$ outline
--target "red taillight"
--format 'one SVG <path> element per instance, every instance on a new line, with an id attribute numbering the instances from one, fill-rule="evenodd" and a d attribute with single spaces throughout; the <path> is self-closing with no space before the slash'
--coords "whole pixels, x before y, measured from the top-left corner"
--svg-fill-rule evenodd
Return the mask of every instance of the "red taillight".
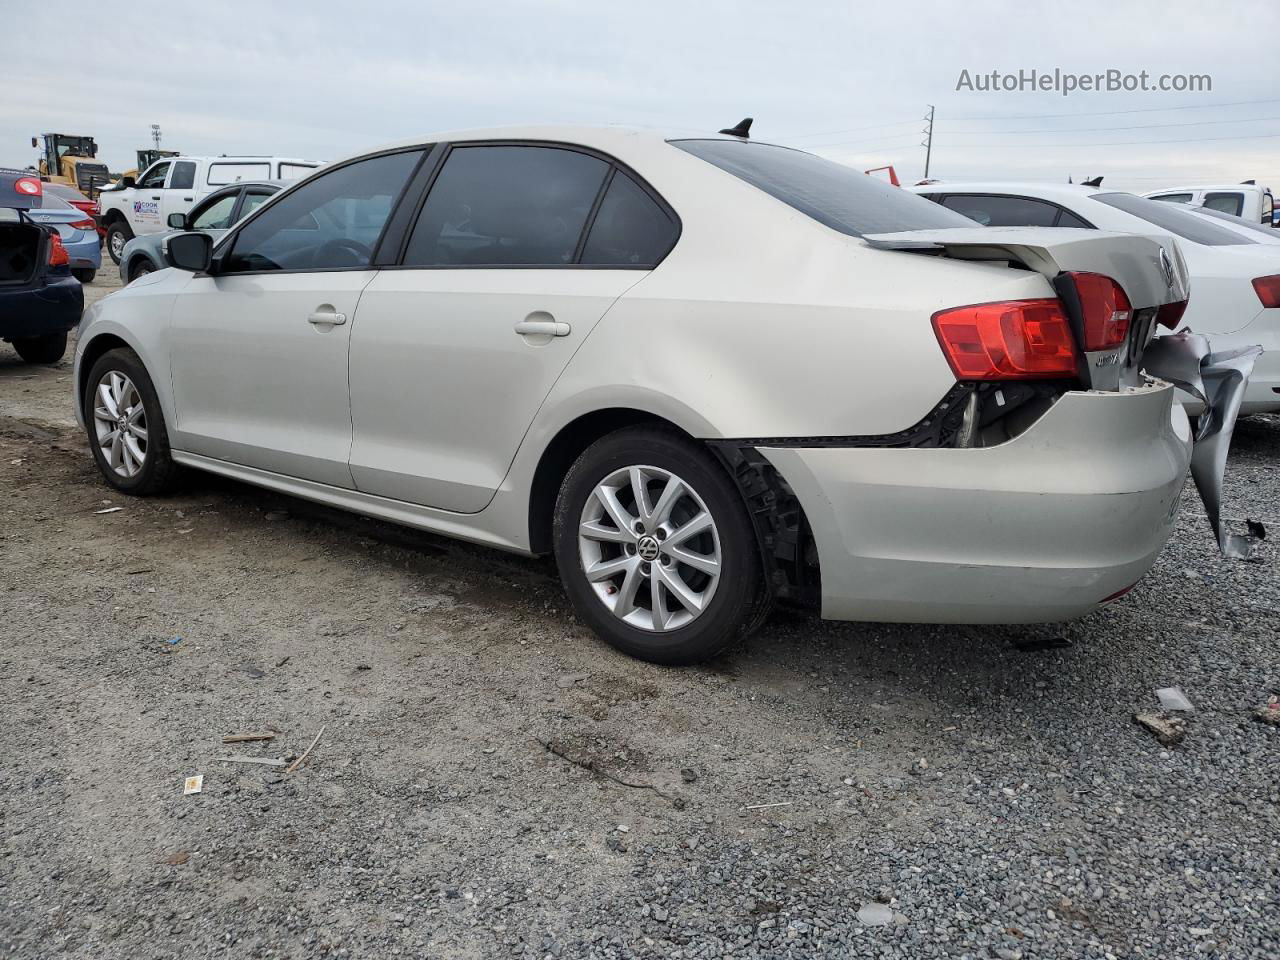
<path id="1" fill-rule="evenodd" d="M 43 191 L 42 184 L 38 178 L 30 177 L 21 177 L 14 182 L 14 188 L 16 192 L 30 196 L 41 196 Z"/>
<path id="2" fill-rule="evenodd" d="M 1091 351 L 1110 349 L 1122 345 L 1127 336 L 1132 315 L 1131 305 L 1123 289 L 1110 277 L 1094 273 L 1074 272 L 1068 274 L 1074 285 L 1081 307 L 1084 331 L 1084 350 Z"/>
<path id="3" fill-rule="evenodd" d="M 1269 308 L 1280 307 L 1280 275 L 1273 275 L 1253 279 L 1252 284 L 1258 296 L 1264 307 Z"/>
<path id="4" fill-rule="evenodd" d="M 1077 371 L 1077 357 L 1068 320 L 1058 299 L 1033 299 L 973 305 L 941 311 L 933 315 L 932 322 L 938 339 L 957 378 L 967 380 L 1033 379 L 1074 376 Z"/>
<path id="5" fill-rule="evenodd" d="M 1175 330 L 1181 322 L 1188 305 L 1188 299 L 1162 305 L 1158 308 L 1155 322 L 1171 330 Z"/>
<path id="6" fill-rule="evenodd" d="M 96 229 L 95 221 L 91 218 L 87 218 L 82 220 L 76 221 L 69 224 L 70 227 L 77 230 L 91 231 Z"/>
<path id="7" fill-rule="evenodd" d="M 49 255 L 49 266 L 63 266 L 69 264 L 69 256 L 58 235 L 55 234 L 51 236 L 51 243 Z"/>

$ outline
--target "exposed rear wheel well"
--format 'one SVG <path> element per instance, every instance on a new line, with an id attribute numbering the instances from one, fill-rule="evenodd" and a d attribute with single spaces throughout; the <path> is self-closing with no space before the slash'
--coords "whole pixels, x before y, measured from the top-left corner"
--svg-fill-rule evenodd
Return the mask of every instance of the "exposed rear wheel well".
<path id="1" fill-rule="evenodd" d="M 712 443 L 713 456 L 737 487 L 751 517 L 770 595 L 808 606 L 817 606 L 820 598 L 820 574 L 816 546 L 804 511 L 785 480 L 752 448 Z M 689 437 L 687 433 L 663 417 L 628 408 L 615 408 L 590 413 L 566 425 L 546 448 L 536 469 L 530 491 L 529 508 L 530 550 L 538 555 L 553 552 L 553 518 L 560 486 L 570 467 L 591 444 L 613 431 L 636 425 L 662 426 Z"/>
<path id="2" fill-rule="evenodd" d="M 127 223 L 127 219 L 121 211 L 113 209 L 103 215 L 103 223 L 108 226 L 118 221 Z"/>

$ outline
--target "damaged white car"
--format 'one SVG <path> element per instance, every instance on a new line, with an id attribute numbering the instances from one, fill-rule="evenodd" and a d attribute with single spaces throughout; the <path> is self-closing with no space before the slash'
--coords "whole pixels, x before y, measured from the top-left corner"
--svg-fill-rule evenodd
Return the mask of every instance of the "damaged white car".
<path id="1" fill-rule="evenodd" d="M 103 476 L 120 491 L 149 495 L 169 488 L 181 466 L 202 469 L 364 514 L 525 554 L 553 554 L 576 612 L 598 635 L 625 652 L 659 663 L 691 663 L 716 654 L 757 626 L 775 597 L 814 603 L 826 618 L 934 622 L 1034 622 L 1080 617 L 1123 594 L 1150 569 L 1171 531 L 1191 454 L 1191 430 L 1171 387 L 1140 372 L 1155 324 L 1179 314 L 1188 296 L 1184 266 L 1172 240 L 1035 229 L 986 230 L 936 204 L 805 152 L 750 141 L 743 125 L 718 137 L 668 139 L 648 131 L 544 127 L 438 134 L 338 162 L 273 197 L 216 245 L 199 233 L 174 234 L 165 244 L 169 265 L 91 307 L 80 332 L 75 370 L 76 405 Z"/>

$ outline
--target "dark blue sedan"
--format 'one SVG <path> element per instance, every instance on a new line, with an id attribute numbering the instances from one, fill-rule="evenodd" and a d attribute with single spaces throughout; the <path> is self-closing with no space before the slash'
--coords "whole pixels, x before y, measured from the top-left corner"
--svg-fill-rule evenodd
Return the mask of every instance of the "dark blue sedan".
<path id="1" fill-rule="evenodd" d="M 83 308 L 83 292 L 79 281 L 72 276 L 69 257 L 55 229 L 33 222 L 29 211 L 42 208 L 43 186 L 38 178 L 29 171 L 0 168 L 0 339 L 10 342 L 23 360 L 33 363 L 56 363 L 65 352 L 68 331 L 78 325 Z"/>

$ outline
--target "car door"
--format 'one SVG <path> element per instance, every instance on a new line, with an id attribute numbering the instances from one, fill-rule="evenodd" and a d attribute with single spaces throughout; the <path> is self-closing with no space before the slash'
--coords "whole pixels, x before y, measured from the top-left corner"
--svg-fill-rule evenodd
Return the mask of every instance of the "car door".
<path id="1" fill-rule="evenodd" d="M 171 161 L 159 161 L 151 166 L 137 181 L 133 194 L 132 211 L 126 211 L 130 225 L 135 235 L 142 235 L 161 232 L 167 229 L 162 212 L 165 185 L 172 165 Z"/>
<path id="2" fill-rule="evenodd" d="M 409 233 L 401 264 L 383 269 L 365 291 L 353 335 L 350 369 L 353 427 L 351 473 L 360 491 L 466 514 L 483 510 L 496 492 L 537 409 L 571 357 L 609 307 L 664 256 L 678 236 L 678 220 L 655 194 L 608 158 L 564 146 L 506 143 L 456 145 L 445 152 L 422 209 Z"/>
<path id="3" fill-rule="evenodd" d="M 170 327 L 171 365 L 176 418 L 173 443 L 177 449 L 310 481 L 351 488 L 349 461 L 351 426 L 347 376 L 349 336 L 360 295 L 375 273 L 373 255 L 393 207 L 423 153 L 412 149 L 365 158 L 331 169 L 245 222 L 218 247 L 210 275 L 196 275 L 177 298 Z"/>
<path id="4" fill-rule="evenodd" d="M 176 160 L 172 164 L 166 185 L 162 193 L 161 208 L 162 223 L 167 225 L 169 216 L 175 213 L 185 214 L 192 209 L 197 199 L 197 195 L 195 186 L 197 165 L 195 161 L 187 160 Z"/>

